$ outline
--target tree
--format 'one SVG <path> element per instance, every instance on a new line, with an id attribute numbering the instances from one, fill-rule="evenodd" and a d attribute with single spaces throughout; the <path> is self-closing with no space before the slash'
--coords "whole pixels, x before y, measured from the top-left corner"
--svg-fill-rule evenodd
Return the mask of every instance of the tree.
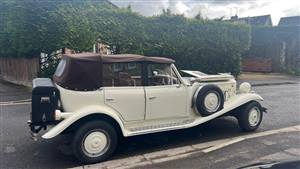
<path id="1" fill-rule="evenodd" d="M 128 11 L 132 12 L 132 8 L 131 5 L 128 5 L 127 8 Z"/>
<path id="2" fill-rule="evenodd" d="M 1 20 L 5 21 L 0 23 L 4 29 L 1 29 L 0 40 L 0 45 L 5 48 L 0 48 L 0 57 L 38 57 L 41 52 L 47 53 L 50 57 L 52 52 L 65 47 L 81 52 L 91 50 L 93 45 L 98 39 L 116 49 L 116 53 L 129 53 L 140 54 L 150 56 L 160 56 L 169 57 L 175 59 L 179 68 L 185 69 L 186 68 L 200 70 L 210 73 L 223 72 L 231 72 L 236 75 L 239 73 L 240 55 L 249 48 L 250 36 L 250 30 L 249 26 L 211 20 L 202 21 L 201 12 L 197 19 L 171 14 L 171 9 L 164 9 L 162 15 L 150 17 L 145 17 L 131 11 L 126 8 L 120 9 L 109 6 L 101 1 L 87 0 L 70 0 L 66 1 L 54 0 L 43 1 L 35 0 L 26 1 L 13 0 L 4 2 L 4 7 L 0 5 Z"/>
<path id="3" fill-rule="evenodd" d="M 204 19 L 200 10 L 194 18 L 198 20 L 203 20 Z"/>
<path id="4" fill-rule="evenodd" d="M 223 21 L 225 17 L 226 16 L 221 16 L 221 17 L 213 19 L 215 21 Z"/>
<path id="5" fill-rule="evenodd" d="M 172 14 L 171 9 L 167 8 L 168 9 L 163 9 L 162 11 L 162 15 L 167 16 L 171 16 Z"/>

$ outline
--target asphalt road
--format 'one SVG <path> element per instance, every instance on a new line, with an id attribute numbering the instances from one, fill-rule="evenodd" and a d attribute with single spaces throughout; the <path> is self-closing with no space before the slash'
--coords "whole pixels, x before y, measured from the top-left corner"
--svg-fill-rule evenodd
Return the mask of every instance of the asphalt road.
<path id="1" fill-rule="evenodd" d="M 26 122 L 29 118 L 29 113 L 31 109 L 30 105 L 6 105 L 0 107 L 0 168 L 14 168 L 62 168 L 75 167 L 80 165 L 73 156 L 69 144 L 71 139 L 71 135 L 61 136 L 51 140 L 39 140 L 36 142 L 31 139 L 29 135 L 29 131 Z M 174 147 L 205 142 L 211 140 L 216 140 L 236 136 L 243 134 L 238 127 L 235 119 L 226 117 L 228 118 L 221 118 L 195 128 L 184 130 L 153 134 L 122 139 L 115 154 L 112 159 L 116 159 Z M 289 84 L 285 85 L 261 86 L 253 88 L 266 99 L 263 104 L 267 107 L 269 113 L 265 115 L 261 126 L 257 132 L 286 127 L 300 124 L 300 92 L 299 84 Z M 0 102 L 15 100 L 26 99 L 31 96 L 27 89 L 17 86 L 6 84 L 0 82 Z M 195 161 L 207 160 L 212 159 L 216 160 L 221 159 L 220 153 L 213 153 L 202 157 L 190 158 L 195 160 L 188 164 L 182 162 L 179 164 L 185 164 L 190 168 L 198 168 Z M 263 149 L 257 145 L 256 141 L 250 141 L 244 144 L 242 149 L 255 149 L 263 151 L 267 153 L 275 150 L 268 148 Z M 286 145 L 294 144 L 299 145 L 299 137 L 293 137 L 287 134 L 286 138 L 292 138 Z M 172 166 L 167 163 L 156 166 L 151 166 L 155 168 L 160 167 L 168 168 Z M 281 147 L 285 144 L 274 144 L 278 149 L 287 147 Z M 226 162 L 233 167 L 235 163 Z M 239 149 L 239 144 L 237 144 L 235 149 Z M 180 166 L 178 163 L 172 163 L 175 165 Z M 218 168 L 218 166 L 211 166 L 214 168 Z M 261 141 L 263 138 L 259 138 Z"/>

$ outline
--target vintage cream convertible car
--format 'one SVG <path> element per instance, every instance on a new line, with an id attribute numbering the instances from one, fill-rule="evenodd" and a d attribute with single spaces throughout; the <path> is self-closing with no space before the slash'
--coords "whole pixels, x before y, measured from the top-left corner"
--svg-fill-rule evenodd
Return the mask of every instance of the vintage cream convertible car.
<path id="1" fill-rule="evenodd" d="M 265 110 L 259 102 L 264 99 L 252 91 L 250 83 L 242 83 L 236 90 L 236 80 L 229 74 L 209 75 L 196 71 L 183 70 L 179 72 L 174 65 L 175 61 L 171 59 L 159 57 L 149 57 L 129 54 L 119 55 L 101 55 L 93 53 L 83 53 L 79 54 L 64 55 L 61 60 L 54 75 L 53 80 L 45 78 L 33 79 L 32 104 L 31 118 L 28 122 L 34 137 L 42 128 L 48 131 L 41 136 L 45 139 L 49 139 L 64 133 L 73 133 L 72 145 L 75 156 L 83 163 L 93 163 L 105 160 L 114 152 L 118 142 L 118 138 L 172 130 L 183 129 L 193 127 L 224 115 L 230 115 L 237 118 L 240 128 L 245 131 L 253 131 L 259 127 Z"/>

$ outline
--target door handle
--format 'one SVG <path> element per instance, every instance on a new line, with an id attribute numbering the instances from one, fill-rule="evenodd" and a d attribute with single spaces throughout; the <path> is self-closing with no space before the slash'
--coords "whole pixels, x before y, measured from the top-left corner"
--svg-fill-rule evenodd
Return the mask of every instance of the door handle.
<path id="1" fill-rule="evenodd" d="M 155 96 L 151 96 L 150 95 L 149 100 L 152 100 L 156 98 Z"/>
<path id="2" fill-rule="evenodd" d="M 114 99 L 112 98 L 106 98 L 106 101 L 111 102 L 109 101 L 114 101 Z"/>

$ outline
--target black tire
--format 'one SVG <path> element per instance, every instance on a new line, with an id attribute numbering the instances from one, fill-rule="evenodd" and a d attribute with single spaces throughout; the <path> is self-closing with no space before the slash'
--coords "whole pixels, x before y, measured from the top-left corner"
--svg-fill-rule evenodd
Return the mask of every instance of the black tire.
<path id="1" fill-rule="evenodd" d="M 220 110 L 223 109 L 224 103 L 224 96 L 222 91 L 218 86 L 214 85 L 208 85 L 204 86 L 199 90 L 195 93 L 194 101 L 194 105 L 197 112 L 201 114 L 203 116 L 207 116 L 211 115 Z M 219 105 L 218 105 L 217 109 L 213 110 L 214 111 L 209 111 L 205 105 L 205 97 L 211 93 L 215 93 L 217 96 L 219 101 Z"/>
<path id="2" fill-rule="evenodd" d="M 79 161 L 86 164 L 100 162 L 105 160 L 111 156 L 117 147 L 118 139 L 117 133 L 114 127 L 110 124 L 104 121 L 98 120 L 94 121 L 88 122 L 83 125 L 79 127 L 74 136 L 72 145 L 73 151 L 74 154 Z M 101 133 L 106 136 L 107 142 L 104 149 L 101 153 L 97 154 L 92 154 L 90 153 L 86 150 L 84 142 L 85 142 L 87 137 L 92 133 Z M 95 143 L 98 144 L 100 143 Z"/>
<path id="3" fill-rule="evenodd" d="M 239 109 L 239 110 L 236 115 L 236 118 L 237 116 L 239 126 L 243 131 L 248 132 L 254 131 L 259 127 L 263 117 L 263 112 L 260 103 L 256 102 L 257 101 L 253 101 L 248 103 Z M 257 113 L 259 114 L 257 118 L 256 122 L 251 124 L 250 115 L 251 114 L 250 112 L 254 109 L 259 112 Z"/>

